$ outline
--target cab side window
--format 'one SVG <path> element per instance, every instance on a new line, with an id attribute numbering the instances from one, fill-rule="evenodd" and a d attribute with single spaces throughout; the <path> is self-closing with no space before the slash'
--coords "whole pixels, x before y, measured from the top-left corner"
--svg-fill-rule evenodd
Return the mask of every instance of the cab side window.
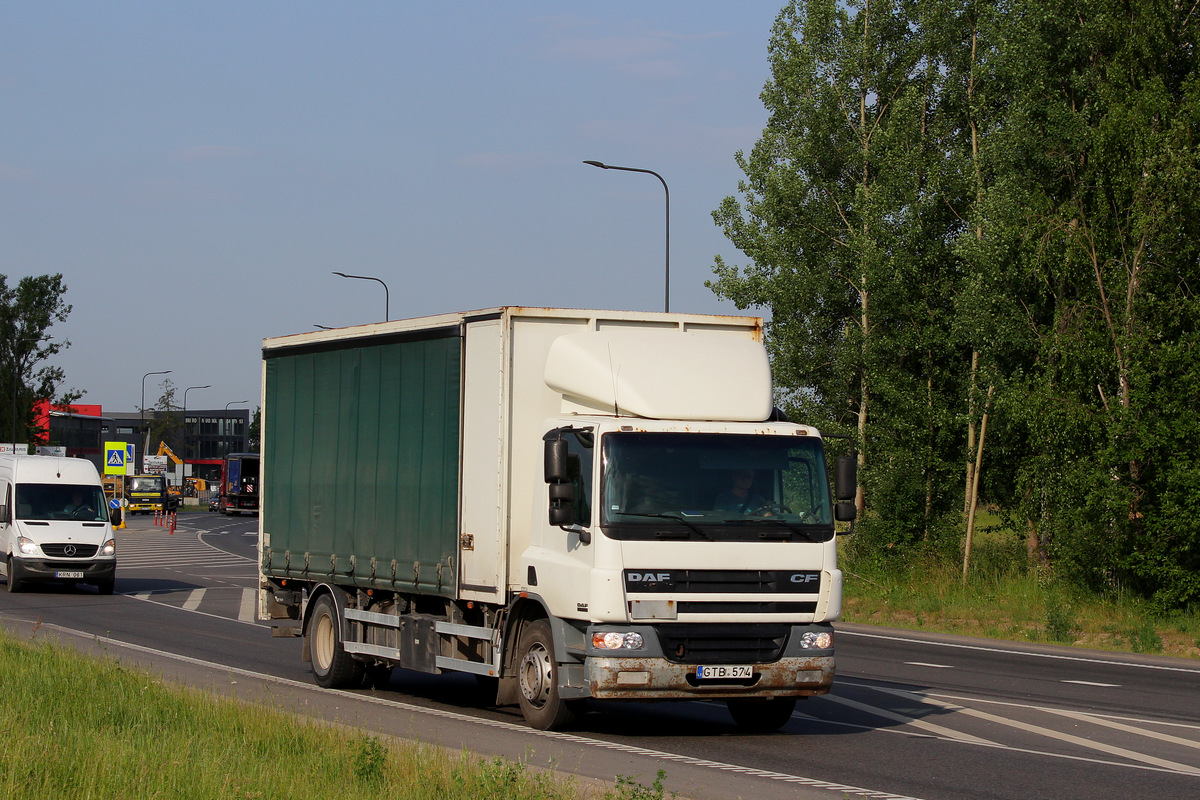
<path id="1" fill-rule="evenodd" d="M 12 520 L 12 484 L 5 484 L 5 496 L 3 505 L 0 509 L 0 524 L 7 525 L 11 524 Z"/>
<path id="2" fill-rule="evenodd" d="M 575 487 L 575 516 L 577 524 L 586 527 L 591 526 L 591 504 L 592 458 L 593 436 L 590 431 L 577 431 L 573 430 L 565 433 L 563 437 L 567 441 L 569 478 Z"/>

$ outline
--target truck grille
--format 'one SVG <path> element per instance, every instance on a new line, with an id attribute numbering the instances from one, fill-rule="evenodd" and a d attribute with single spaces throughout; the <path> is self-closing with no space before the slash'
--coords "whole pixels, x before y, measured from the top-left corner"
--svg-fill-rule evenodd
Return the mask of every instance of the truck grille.
<path id="1" fill-rule="evenodd" d="M 697 594 L 701 593 L 722 594 L 816 594 L 820 588 L 821 571 L 815 570 L 766 571 L 746 570 L 711 570 L 662 569 L 658 570 L 624 570 L 626 591 L 640 593 L 664 592 Z"/>
<path id="2" fill-rule="evenodd" d="M 667 626 L 657 626 L 656 630 L 666 659 L 674 663 L 687 664 L 739 664 L 772 663 L 778 660 L 787 641 L 790 625 L 758 625 L 752 626 L 720 624 L 678 624 Z"/>
<path id="3" fill-rule="evenodd" d="M 692 613 L 697 614 L 710 613 L 751 614 L 814 613 L 816 609 L 816 602 L 781 602 L 759 601 L 737 602 L 705 601 L 679 601 L 677 610 L 682 614 Z"/>
<path id="4" fill-rule="evenodd" d="M 97 545 L 89 544 L 57 543 L 41 544 L 42 552 L 48 557 L 89 558 L 94 557 L 98 549 Z"/>

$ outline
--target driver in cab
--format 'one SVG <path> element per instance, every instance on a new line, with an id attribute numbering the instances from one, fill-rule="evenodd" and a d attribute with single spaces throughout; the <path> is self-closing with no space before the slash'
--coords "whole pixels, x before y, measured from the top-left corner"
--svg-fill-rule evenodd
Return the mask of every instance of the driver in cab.
<path id="1" fill-rule="evenodd" d="M 62 511 L 67 517 L 76 519 L 93 516 L 95 512 L 92 506 L 84 501 L 84 496 L 82 491 L 76 490 L 72 492 L 70 503 Z"/>
<path id="2" fill-rule="evenodd" d="M 769 501 L 753 490 L 755 475 L 754 469 L 736 469 L 729 472 L 729 485 L 725 490 L 718 494 L 713 506 L 714 510 L 748 514 L 769 505 Z"/>

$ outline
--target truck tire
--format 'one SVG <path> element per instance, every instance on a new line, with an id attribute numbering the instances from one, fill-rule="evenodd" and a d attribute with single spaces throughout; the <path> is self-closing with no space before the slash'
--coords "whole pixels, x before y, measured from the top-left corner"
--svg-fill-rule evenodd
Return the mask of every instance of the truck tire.
<path id="1" fill-rule="evenodd" d="M 727 707 L 736 724 L 747 731 L 763 733 L 776 731 L 790 720 L 796 705 L 796 697 L 776 697 L 774 698 L 731 698 L 726 701 Z"/>
<path id="2" fill-rule="evenodd" d="M 312 667 L 316 683 L 321 687 L 337 689 L 360 688 L 363 680 L 364 666 L 345 652 L 342 639 L 341 624 L 333 599 L 327 594 L 323 594 L 314 604 L 312 615 L 307 628 Z"/>
<path id="3" fill-rule="evenodd" d="M 532 727 L 539 730 L 557 730 L 575 717 L 572 705 L 562 699 L 558 690 L 558 665 L 554 656 L 554 646 L 550 627 L 546 621 L 540 619 L 526 624 L 520 638 L 517 666 L 517 675 L 519 691 L 518 700 L 523 716 Z"/>
<path id="4" fill-rule="evenodd" d="M 98 595 L 111 595 L 114 593 L 115 585 L 115 576 L 111 576 L 100 580 L 97 584 Z"/>
<path id="5" fill-rule="evenodd" d="M 19 563 L 10 556 L 7 561 L 6 565 L 7 579 L 7 590 L 10 594 L 24 591 L 26 583 L 23 577 Z"/>

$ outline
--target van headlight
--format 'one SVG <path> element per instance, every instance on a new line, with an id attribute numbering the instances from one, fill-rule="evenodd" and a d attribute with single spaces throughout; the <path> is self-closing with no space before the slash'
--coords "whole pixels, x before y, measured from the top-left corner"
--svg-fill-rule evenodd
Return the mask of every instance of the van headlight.
<path id="1" fill-rule="evenodd" d="M 115 539 L 109 539 L 101 546 L 98 552 L 98 555 L 103 556 L 111 556 L 115 555 Z"/>
<path id="2" fill-rule="evenodd" d="M 642 635 L 636 632 L 627 632 L 610 631 L 594 633 L 592 637 L 592 646 L 599 650 L 615 650 L 624 649 L 639 650 L 644 647 L 644 641 Z"/>
<path id="3" fill-rule="evenodd" d="M 37 555 L 39 551 L 38 545 L 31 539 L 22 536 L 18 536 L 17 541 L 17 547 L 21 554 L 26 555 Z"/>

